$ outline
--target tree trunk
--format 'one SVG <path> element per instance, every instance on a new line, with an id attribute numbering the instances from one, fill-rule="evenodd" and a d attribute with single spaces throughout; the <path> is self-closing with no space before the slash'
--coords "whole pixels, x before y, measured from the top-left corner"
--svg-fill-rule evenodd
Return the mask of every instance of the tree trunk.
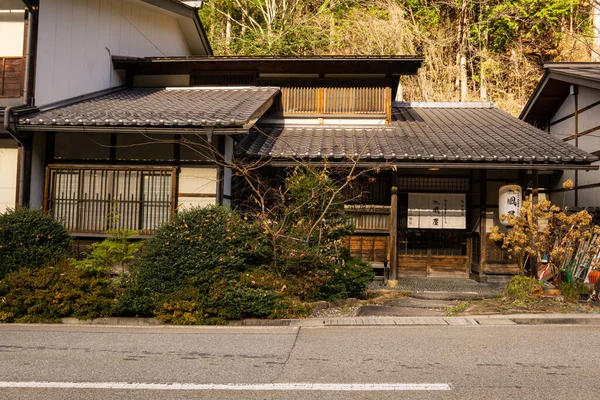
<path id="1" fill-rule="evenodd" d="M 468 97 L 468 86 L 467 63 L 466 56 L 463 51 L 460 60 L 460 101 L 463 102 L 467 101 Z"/>
<path id="2" fill-rule="evenodd" d="M 467 0 L 462 0 L 461 4 L 458 34 L 458 45 L 457 62 L 458 70 L 457 85 L 460 89 L 460 101 L 463 102 L 467 101 L 468 95 L 468 85 L 467 62 L 466 56 L 467 34 Z"/>
<path id="3" fill-rule="evenodd" d="M 225 42 L 225 47 L 227 54 L 231 54 L 231 49 L 232 27 L 231 16 L 228 12 L 227 15 L 226 23 Z"/>
<path id="4" fill-rule="evenodd" d="M 480 99 L 483 101 L 487 101 L 487 85 L 486 76 L 485 65 L 485 61 L 484 57 L 481 57 L 480 64 Z"/>
<path id="5" fill-rule="evenodd" d="M 246 14 L 244 13 L 242 13 L 241 20 L 241 37 L 242 39 L 245 35 L 247 30 L 246 22 L 247 22 Z"/>

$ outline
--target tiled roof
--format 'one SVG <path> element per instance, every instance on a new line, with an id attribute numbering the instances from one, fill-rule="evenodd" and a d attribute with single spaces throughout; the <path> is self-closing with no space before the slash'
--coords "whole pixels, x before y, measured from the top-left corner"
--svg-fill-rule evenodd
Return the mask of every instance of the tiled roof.
<path id="1" fill-rule="evenodd" d="M 600 62 L 568 63 L 559 62 L 555 63 L 545 63 L 543 67 L 551 72 L 554 72 L 572 76 L 596 81 L 600 81 Z"/>
<path id="2" fill-rule="evenodd" d="M 279 88 L 265 87 L 245 87 L 243 88 L 128 88 L 89 99 L 76 102 L 20 118 L 19 122 L 25 129 L 27 125 L 64 125 L 127 126 L 213 126 L 222 127 L 243 126 L 262 115 L 267 110 L 263 106 L 279 92 Z"/>
<path id="3" fill-rule="evenodd" d="M 393 110 L 393 123 L 389 125 L 353 127 L 301 126 L 286 126 L 257 128 L 241 143 L 241 147 L 248 155 L 279 158 L 338 159 L 387 160 L 421 162 L 439 161 L 443 162 L 534 163 L 589 163 L 597 158 L 519 120 L 487 103 L 472 104 L 469 108 L 463 103 L 416 103 L 416 107 L 412 104 L 400 103 Z"/>
<path id="4" fill-rule="evenodd" d="M 573 85 L 580 87 L 586 87 L 595 90 L 600 91 L 600 62 L 588 63 L 584 62 L 580 63 L 571 63 L 558 62 L 554 63 L 545 63 L 544 66 L 545 71 L 536 88 L 528 100 L 519 117 L 521 119 L 533 125 L 543 129 L 546 128 L 567 98 L 573 94 L 572 89 Z"/>

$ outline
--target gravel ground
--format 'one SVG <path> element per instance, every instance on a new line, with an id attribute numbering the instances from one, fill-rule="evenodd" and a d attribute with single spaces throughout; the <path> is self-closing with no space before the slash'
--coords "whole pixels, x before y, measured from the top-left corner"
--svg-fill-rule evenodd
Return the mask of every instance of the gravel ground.
<path id="1" fill-rule="evenodd" d="M 468 279 L 427 278 L 399 278 L 397 289 L 391 289 L 386 286 L 380 281 L 374 281 L 368 286 L 368 290 L 379 290 L 383 289 L 416 292 L 457 292 L 487 294 L 494 294 L 498 293 L 503 289 L 503 285 L 499 283 L 481 283 Z"/>

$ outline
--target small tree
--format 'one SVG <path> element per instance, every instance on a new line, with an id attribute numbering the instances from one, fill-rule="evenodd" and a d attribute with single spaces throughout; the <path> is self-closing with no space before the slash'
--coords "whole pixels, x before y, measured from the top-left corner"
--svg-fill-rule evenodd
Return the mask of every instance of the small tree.
<path id="1" fill-rule="evenodd" d="M 75 266 L 85 271 L 100 274 L 109 274 L 113 268 L 120 269 L 122 273 L 125 273 L 130 265 L 134 262 L 136 255 L 145 243 L 142 241 L 134 241 L 130 238 L 138 232 L 136 231 L 123 228 L 121 229 L 115 229 L 107 231 L 110 236 L 102 242 L 93 243 L 91 246 L 91 252 L 81 260 L 73 260 Z"/>
<path id="2" fill-rule="evenodd" d="M 594 236 L 600 234 L 600 228 L 592 223 L 592 217 L 586 210 L 574 214 L 568 215 L 557 206 L 546 200 L 532 206 L 531 201 L 526 198 L 520 211 L 520 215 L 501 215 L 499 219 L 508 221 L 510 228 L 507 233 L 502 233 L 497 226 L 492 227 L 492 232 L 490 240 L 502 243 L 502 248 L 507 250 L 516 260 L 522 273 L 528 257 L 533 256 L 540 261 L 543 255 L 547 255 L 547 261 L 555 266 L 563 267 L 582 243 L 595 237 L 595 249 L 600 243 L 600 236 Z"/>

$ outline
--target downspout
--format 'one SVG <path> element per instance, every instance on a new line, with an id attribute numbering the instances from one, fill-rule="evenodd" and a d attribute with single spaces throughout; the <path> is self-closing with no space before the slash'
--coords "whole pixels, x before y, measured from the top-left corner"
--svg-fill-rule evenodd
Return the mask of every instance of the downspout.
<path id="1" fill-rule="evenodd" d="M 22 97 L 26 98 L 24 103 L 19 105 L 10 105 L 4 108 L 4 116 L 3 127 L 22 148 L 21 156 L 19 162 L 18 201 L 20 207 L 29 202 L 30 190 L 31 168 L 32 148 L 31 143 L 28 143 L 20 138 L 16 130 L 12 128 L 10 122 L 12 111 L 15 107 L 31 105 L 33 97 L 30 88 L 32 80 L 32 64 L 34 21 L 33 15 L 34 11 L 33 7 L 27 4 L 28 13 L 27 40 L 25 48 L 25 74 L 23 83 Z M 25 182 L 30 182 L 26 185 L 25 186 Z"/>
<path id="2" fill-rule="evenodd" d="M 25 50 L 25 73 L 23 85 L 23 90 L 22 95 L 25 99 L 26 105 L 32 105 L 33 103 L 32 99 L 33 99 L 31 87 L 32 77 L 32 57 L 34 40 L 33 35 L 34 30 L 33 27 L 35 23 L 33 15 L 34 12 L 32 8 L 28 8 L 28 21 L 27 40 Z"/>
<path id="3" fill-rule="evenodd" d="M 4 128 L 17 142 L 21 146 L 22 150 L 19 160 L 19 165 L 18 198 L 18 205 L 22 206 L 29 202 L 30 190 L 32 146 L 21 139 L 19 137 L 16 130 L 11 127 L 10 120 L 12 109 L 16 106 L 7 106 L 4 111 L 4 120 L 3 122 Z M 25 183 L 29 181 L 29 185 Z"/>

